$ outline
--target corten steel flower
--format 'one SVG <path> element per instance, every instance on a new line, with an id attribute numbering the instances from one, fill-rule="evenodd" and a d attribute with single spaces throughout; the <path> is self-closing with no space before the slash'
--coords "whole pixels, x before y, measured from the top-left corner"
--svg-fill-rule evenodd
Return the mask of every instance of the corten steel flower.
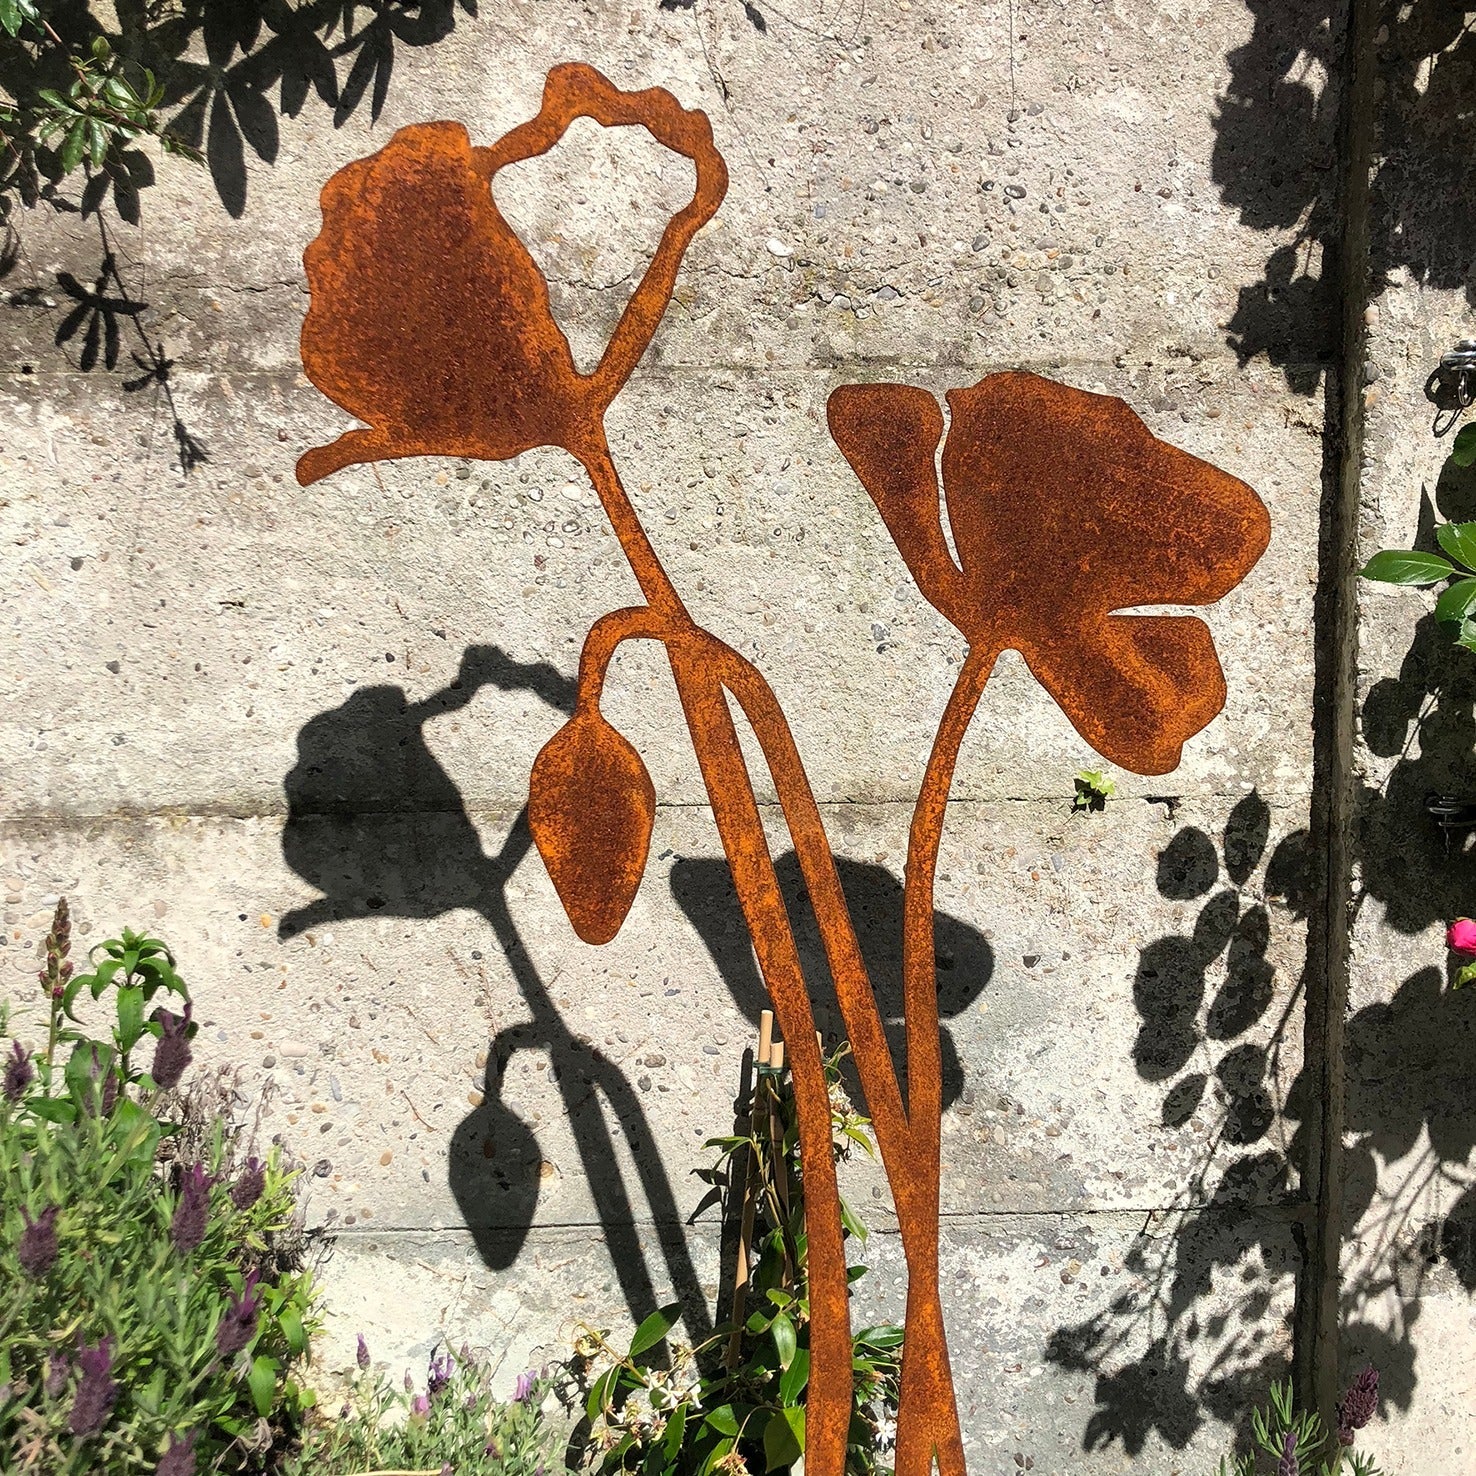
<path id="1" fill-rule="evenodd" d="M 432 453 L 502 460 L 538 445 L 563 446 L 586 467 L 647 603 L 600 616 L 584 641 L 573 716 L 537 756 L 530 781 L 528 826 L 577 934 L 588 942 L 607 942 L 622 924 L 645 871 L 656 793 L 638 752 L 599 712 L 603 675 L 622 641 L 653 638 L 664 645 L 755 952 L 790 1053 L 806 1182 L 811 1354 L 805 1459 L 809 1476 L 843 1476 L 851 1408 L 851 1352 L 846 1265 L 831 1147 L 829 1098 L 804 973 L 732 711 L 736 703 L 757 738 L 795 848 L 894 1195 L 910 1275 L 896 1463 L 897 1476 L 960 1476 L 964 1465 L 938 1286 L 938 1198 L 941 1077 L 932 883 L 948 790 L 962 739 L 999 650 L 1016 647 L 1092 745 L 1126 767 L 1160 774 L 1224 703 L 1224 682 L 1207 629 L 1195 618 L 1115 613 L 1144 604 L 1206 604 L 1233 588 L 1266 546 L 1266 511 L 1244 484 L 1155 440 L 1123 404 L 1025 374 L 997 375 L 950 396 L 955 422 L 942 458 L 957 564 L 947 548 L 934 460 L 944 423 L 933 396 L 905 385 L 846 386 L 831 397 L 830 425 L 926 594 L 972 642 L 928 762 L 909 838 L 903 936 L 908 1082 L 905 1103 L 823 823 L 787 722 L 763 676 L 741 653 L 691 621 L 620 483 L 603 431 L 603 414 L 648 346 L 669 300 L 683 251 L 720 203 L 728 179 L 706 119 L 658 89 L 624 94 L 586 65 L 551 70 L 540 114 L 489 148 L 474 147 L 461 124 L 431 123 L 400 130 L 378 154 L 342 169 L 323 190 L 324 230 L 304 253 L 312 299 L 301 343 L 308 378 L 366 424 L 298 461 L 304 485 L 349 464 Z M 546 282 L 494 203 L 491 186 L 498 169 L 549 150 L 575 118 L 642 126 L 697 166 L 694 199 L 672 219 L 597 368 L 581 375 L 551 314 Z"/>
<path id="2" fill-rule="evenodd" d="M 1122 400 L 1073 389 L 1026 372 L 1011 372 L 947 394 L 953 421 L 940 460 L 956 562 L 945 537 L 936 459 L 945 424 L 934 395 L 915 387 L 888 383 L 840 386 L 830 397 L 827 416 L 833 437 L 876 505 L 923 593 L 971 642 L 928 760 L 909 836 L 904 899 L 903 970 L 909 1089 L 906 1107 L 908 1153 L 888 1165 L 910 1270 L 895 1470 L 898 1476 L 927 1476 L 935 1453 L 944 1476 L 963 1472 L 962 1448 L 937 1279 L 941 1090 L 933 916 L 934 881 L 948 794 L 963 738 L 1000 650 L 1017 648 L 1084 738 L 1109 759 L 1142 774 L 1164 774 L 1178 764 L 1183 744 L 1222 709 L 1227 691 L 1209 630 L 1198 618 L 1114 613 L 1147 604 L 1210 604 L 1238 585 L 1270 540 L 1268 512 L 1248 485 L 1156 439 Z"/>
<path id="3" fill-rule="evenodd" d="M 977 647 L 1017 649 L 1084 738 L 1105 757 L 1139 774 L 1164 774 L 1178 765 L 1182 744 L 1219 713 L 1226 697 L 1225 683 L 1208 628 L 1196 617 L 1113 614 L 1135 606 L 1209 604 L 1234 589 L 1265 550 L 1270 535 L 1267 511 L 1249 486 L 1211 465 L 1157 440 L 1122 400 L 1064 386 L 1028 372 L 998 373 L 947 395 L 953 421 L 941 457 L 947 512 L 959 561 L 956 565 L 944 540 L 935 458 L 944 423 L 935 397 L 923 389 L 897 384 L 843 385 L 829 399 L 829 424 L 835 440 L 876 504 L 923 593 Z"/>
<path id="4" fill-rule="evenodd" d="M 603 447 L 602 416 L 644 353 L 667 306 L 682 256 L 698 229 L 713 216 L 726 190 L 727 172 L 704 113 L 685 110 L 662 88 L 625 94 L 586 64 L 566 64 L 548 73 L 541 112 L 490 147 L 474 147 L 463 124 L 442 121 L 400 128 L 381 152 L 338 171 L 322 190 L 323 230 L 303 255 L 313 301 L 302 330 L 302 358 L 309 377 L 326 395 L 370 425 L 302 456 L 296 471 L 304 486 L 351 463 L 433 454 L 503 460 L 540 445 L 562 446 L 585 463 Z M 566 337 L 553 318 L 546 279 L 497 207 L 491 186 L 499 169 L 544 153 L 582 116 L 606 126 L 641 124 L 661 143 L 694 161 L 697 185 L 692 201 L 669 222 L 648 270 L 636 288 L 598 365 L 588 376 L 577 372 Z"/>

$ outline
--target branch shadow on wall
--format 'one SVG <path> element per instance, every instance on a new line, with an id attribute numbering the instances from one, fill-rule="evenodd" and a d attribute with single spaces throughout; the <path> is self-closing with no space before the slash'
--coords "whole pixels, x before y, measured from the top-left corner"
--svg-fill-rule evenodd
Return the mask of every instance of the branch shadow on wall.
<path id="1" fill-rule="evenodd" d="M 484 685 L 532 692 L 561 713 L 574 710 L 575 683 L 545 663 L 517 663 L 495 646 L 467 648 L 455 681 L 415 703 L 398 686 L 363 687 L 340 706 L 313 717 L 298 734 L 298 762 L 285 781 L 289 809 L 282 850 L 289 865 L 324 894 L 319 900 L 284 916 L 278 933 L 289 938 L 316 926 L 374 916 L 428 919 L 462 908 L 481 914 L 493 932 L 532 1019 L 499 1032 L 488 1048 L 484 1099 L 453 1132 L 448 1159 L 448 1183 L 483 1259 L 496 1270 L 514 1264 L 532 1226 L 543 1158 L 534 1132 L 503 1098 L 507 1064 L 518 1051 L 545 1052 L 577 1145 L 623 1296 L 637 1321 L 656 1308 L 658 1299 L 631 1198 L 616 1157 L 607 1110 L 631 1148 L 671 1283 L 684 1305 L 694 1342 L 710 1332 L 704 1295 L 683 1236 L 673 1191 L 657 1154 L 644 1149 L 654 1141 L 639 1098 L 617 1064 L 567 1026 L 524 944 L 505 895 L 506 884 L 533 847 L 524 811 L 518 815 L 497 855 L 487 855 L 455 784 L 425 742 L 426 722 L 466 706 Z"/>
<path id="2" fill-rule="evenodd" d="M 1279 1279 L 1298 1270 L 1287 1258 L 1289 1218 L 1303 1195 L 1317 1086 L 1303 1068 L 1281 1094 L 1284 1051 L 1300 1028 L 1301 982 L 1279 990 L 1268 949 L 1272 907 L 1303 919 L 1318 905 L 1316 861 L 1307 831 L 1294 831 L 1270 847 L 1270 810 L 1254 791 L 1233 808 L 1220 843 L 1196 826 L 1181 827 L 1160 854 L 1156 885 L 1165 898 L 1201 903 L 1190 929 L 1144 947 L 1133 988 L 1140 1028 L 1132 1057 L 1140 1078 L 1163 1089 L 1162 1123 L 1196 1138 L 1195 1167 L 1174 1206 L 1148 1223 L 1125 1261 L 1138 1284 L 1087 1319 L 1055 1331 L 1047 1355 L 1061 1368 L 1096 1375 L 1096 1406 L 1082 1438 L 1086 1450 L 1118 1441 L 1134 1456 L 1155 1436 L 1183 1450 L 1209 1417 L 1239 1427 L 1286 1368 L 1285 1348 L 1269 1337 L 1266 1319 Z M 1380 1370 L 1382 1398 L 1408 1410 L 1419 1378 L 1413 1334 L 1421 1292 L 1436 1282 L 1476 1291 L 1476 1195 L 1462 1171 L 1476 1142 L 1476 1016 L 1433 967 L 1413 974 L 1387 1002 L 1356 1009 L 1345 1028 L 1346 1101 L 1343 1226 L 1361 1242 L 1343 1282 L 1343 1379 L 1370 1362 Z M 1384 886 L 1386 904 L 1410 921 L 1439 912 L 1449 886 L 1425 865 Z M 1429 861 L 1441 847 L 1410 781 L 1389 786 Z M 1431 1223 L 1413 1212 L 1436 1181 L 1448 1185 L 1449 1210 Z M 1416 712 L 1428 705 L 1428 688 L 1409 683 L 1402 698 Z M 1363 803 L 1389 823 L 1389 800 L 1366 792 Z M 1470 701 L 1455 731 L 1470 758 Z M 1430 761 L 1452 763 L 1458 755 L 1445 751 Z"/>
<path id="3" fill-rule="evenodd" d="M 281 846 L 288 865 L 323 895 L 280 920 L 281 938 L 369 916 L 426 920 L 465 908 L 488 922 L 531 1019 L 500 1031 L 489 1044 L 483 1100 L 455 1129 L 449 1149 L 448 1184 L 484 1261 L 497 1270 L 515 1264 L 534 1221 L 543 1155 L 534 1132 L 506 1099 L 508 1063 L 522 1050 L 547 1056 L 627 1307 L 637 1323 L 661 1302 L 638 1226 L 642 1214 L 616 1154 L 616 1135 L 626 1142 L 668 1279 L 687 1311 L 687 1333 L 695 1343 L 711 1334 L 711 1310 L 690 1255 L 677 1205 L 640 1092 L 597 1043 L 568 1027 L 526 948 L 505 896 L 506 885 L 533 846 L 523 811 L 496 854 L 488 856 L 456 785 L 425 741 L 427 722 L 465 707 L 484 685 L 531 692 L 562 713 L 573 712 L 575 683 L 547 664 L 518 663 L 494 645 L 467 649 L 455 680 L 423 700 L 410 701 L 398 685 L 367 686 L 305 724 L 298 735 L 298 761 L 284 781 L 289 809 Z M 726 864 L 722 860 L 682 859 L 673 867 L 673 893 L 711 953 L 736 1003 L 754 1023 L 766 1002 Z M 857 922 L 859 941 L 883 995 L 900 1009 L 901 886 L 881 867 L 842 863 L 839 870 Z M 952 918 L 938 917 L 941 1009 L 946 1019 L 976 998 L 992 971 L 992 952 L 981 934 Z M 839 1019 L 793 854 L 777 862 L 806 963 L 816 971 L 821 1026 L 838 1034 Z M 945 1032 L 945 1085 L 951 1099 L 962 1085 L 962 1071 Z"/>
<path id="4" fill-rule="evenodd" d="M 199 153 L 220 201 L 234 218 L 244 215 L 248 192 L 248 153 L 263 165 L 275 166 L 280 150 L 278 117 L 296 118 L 314 97 L 338 127 L 365 107 L 376 121 L 386 102 L 397 55 L 405 48 L 430 47 L 453 32 L 458 11 L 476 16 L 475 0 L 368 0 L 347 6 L 340 0 L 236 0 L 227 4 L 195 1 L 161 11 L 134 5 L 105 8 L 71 5 L 47 8 L 47 22 L 61 43 L 25 45 L 0 35 L 0 95 L 13 99 L 22 120 L 43 109 L 43 91 L 67 94 L 74 81 L 69 55 L 87 55 L 94 41 L 105 40 L 136 86 L 147 68 L 165 91 L 159 108 L 167 134 Z M 121 222 L 140 223 L 143 195 L 155 181 L 154 165 L 142 149 L 115 145 L 101 164 L 64 179 L 55 138 L 38 148 L 24 126 L 0 150 L 0 279 L 13 270 L 20 256 L 16 206 L 46 204 L 58 211 L 95 219 L 102 238 L 97 270 L 91 281 L 63 270 L 44 286 L 39 278 L 7 298 L 12 307 L 41 307 L 51 314 L 55 345 L 76 369 L 120 371 L 125 394 L 151 390 L 169 415 L 180 468 L 186 474 L 208 458 L 205 448 L 186 426 L 175 400 L 171 377 L 174 364 L 144 318 L 149 305 L 126 279 L 134 273 L 111 237 L 106 205 Z"/>
<path id="5" fill-rule="evenodd" d="M 1172 1204 L 1149 1216 L 1123 1262 L 1134 1284 L 1081 1322 L 1057 1329 L 1048 1342 L 1047 1359 L 1062 1369 L 1095 1376 L 1095 1406 L 1083 1433 L 1083 1448 L 1091 1451 L 1118 1441 L 1134 1457 L 1154 1438 L 1182 1451 L 1210 1417 L 1236 1427 L 1286 1368 L 1285 1352 L 1267 1316 L 1289 1266 L 1288 1206 L 1294 1203 L 1303 1146 L 1299 1129 L 1307 1083 L 1298 1077 L 1281 1098 L 1285 1051 L 1298 1043 L 1300 982 L 1279 989 L 1269 951 L 1273 907 L 1305 918 L 1314 898 L 1307 832 L 1295 830 L 1271 846 L 1272 811 L 1254 790 L 1233 807 L 1219 841 L 1196 826 L 1181 826 L 1158 856 L 1157 889 L 1168 900 L 1200 904 L 1188 931 L 1159 938 L 1142 947 L 1132 993 L 1140 1024 L 1132 1055 L 1139 1077 L 1163 1091 L 1160 1121 L 1192 1155 L 1185 1185 Z"/>
<path id="6" fill-rule="evenodd" d="M 1211 173 L 1223 199 L 1251 229 L 1290 234 L 1268 257 L 1260 280 L 1241 289 L 1227 336 L 1242 365 L 1261 354 L 1281 368 L 1293 390 L 1311 395 L 1338 341 L 1334 288 L 1323 266 L 1323 248 L 1333 246 L 1341 226 L 1339 132 L 1348 83 L 1344 0 L 1245 0 L 1254 22 L 1250 39 L 1227 56 L 1231 76 L 1218 105 Z M 1376 293 L 1402 270 L 1427 287 L 1461 288 L 1476 306 L 1476 217 L 1458 205 L 1476 192 L 1476 155 L 1469 146 L 1469 99 L 1476 90 L 1476 36 L 1461 7 L 1420 0 L 1412 5 L 1383 8 L 1378 46 L 1380 144 L 1370 191 L 1375 224 L 1371 239 L 1372 291 Z"/>
<path id="7" fill-rule="evenodd" d="M 1476 1180 L 1469 1163 L 1476 1139 L 1476 996 L 1452 989 L 1457 962 L 1448 958 L 1443 969 L 1431 964 L 1406 978 L 1387 1001 L 1357 1009 L 1347 1025 L 1346 1230 L 1360 1226 L 1355 1270 L 1346 1280 L 1343 1311 L 1346 1345 L 1374 1362 L 1396 1360 L 1415 1379 L 1412 1327 L 1427 1289 L 1447 1295 L 1476 1292 Z M 1371 898 L 1380 905 L 1383 925 L 1406 936 L 1441 930 L 1453 918 L 1470 913 L 1476 881 L 1476 827 L 1441 828 L 1426 807 L 1435 795 L 1476 800 L 1476 664 L 1427 613 L 1417 618 L 1396 674 L 1373 682 L 1361 707 L 1361 730 L 1369 751 L 1391 762 L 1381 783 L 1361 782 L 1356 798 L 1357 908 Z M 1476 520 L 1476 471 L 1447 463 L 1433 488 L 1423 491 L 1415 547 L 1435 553 L 1437 522 Z M 1411 618 L 1420 607 L 1410 591 L 1370 591 L 1370 597 L 1400 602 Z"/>

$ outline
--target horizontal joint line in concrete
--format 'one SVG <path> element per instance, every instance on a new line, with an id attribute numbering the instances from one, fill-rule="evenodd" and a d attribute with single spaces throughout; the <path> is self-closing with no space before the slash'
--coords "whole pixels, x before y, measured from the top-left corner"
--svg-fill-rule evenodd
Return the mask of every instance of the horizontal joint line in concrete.
<path id="1" fill-rule="evenodd" d="M 89 811 L 16 811 L 0 813 L 0 824 L 33 825 L 43 822 L 59 830 L 94 824 L 165 820 L 220 821 L 283 820 L 289 814 L 285 806 L 259 809 L 180 809 Z M 300 814 L 299 819 L 449 818 L 464 813 L 473 819 L 510 819 L 521 807 L 515 801 L 499 806 L 470 806 L 464 811 L 438 810 L 387 810 L 317 811 Z M 1070 796 L 1054 793 L 1035 795 L 956 796 L 949 800 L 950 808 L 993 805 L 1065 806 Z M 1215 791 L 1188 791 L 1174 796 L 1124 796 L 1112 802 L 1114 807 L 1126 804 L 1163 805 L 1172 797 L 1178 806 L 1239 800 L 1244 793 Z M 911 796 L 879 799 L 851 798 L 816 801 L 821 810 L 898 808 L 916 803 Z M 1309 793 L 1301 791 L 1278 792 L 1264 791 L 1259 796 L 1271 808 L 1292 808 L 1305 803 Z M 658 810 L 677 812 L 710 809 L 706 801 L 658 802 Z M 760 799 L 760 810 L 776 814 L 781 810 L 777 801 Z"/>
<path id="2" fill-rule="evenodd" d="M 1185 1216 L 1266 1219 L 1290 1223 L 1303 1222 L 1313 1209 L 1309 1202 L 1298 1200 L 1274 1205 L 1224 1204 L 1071 1208 L 1061 1207 L 943 1211 L 939 1220 L 954 1227 L 974 1222 L 1017 1222 L 1079 1220 L 1115 1220 L 1130 1224 L 1154 1218 L 1167 1219 Z M 315 1227 L 316 1233 L 335 1239 L 368 1239 L 389 1235 L 408 1237 L 471 1236 L 473 1231 L 465 1224 L 449 1224 L 435 1230 L 424 1226 L 377 1223 L 373 1225 Z M 631 1219 L 603 1224 L 598 1220 L 580 1221 L 538 1222 L 529 1228 L 526 1235 L 600 1232 L 606 1228 L 645 1230 L 676 1227 L 708 1231 L 715 1236 L 720 1230 L 719 1225 L 693 1226 L 684 1220 Z M 900 1234 L 895 1222 L 875 1225 L 870 1233 L 888 1236 Z M 483 1232 L 491 1236 L 519 1233 L 515 1227 L 484 1227 Z M 892 1218 L 892 1211 L 878 1208 L 872 1211 Z"/>

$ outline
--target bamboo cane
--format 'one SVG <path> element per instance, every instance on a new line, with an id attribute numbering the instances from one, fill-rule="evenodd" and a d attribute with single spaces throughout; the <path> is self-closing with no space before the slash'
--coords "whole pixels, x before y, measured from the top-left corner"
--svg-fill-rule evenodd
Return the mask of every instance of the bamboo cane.
<path id="1" fill-rule="evenodd" d="M 759 1165 L 752 1148 L 745 1150 L 743 1196 L 730 1317 L 734 1326 L 725 1351 L 725 1365 L 730 1372 L 736 1367 L 741 1350 L 747 1282 L 749 1278 L 749 1259 L 756 1209 L 755 1176 Z M 760 1127 L 761 1090 L 765 1072 L 769 1066 L 772 1047 L 773 1012 L 766 1009 L 761 1012 L 758 1050 L 755 1058 L 756 1072 L 749 1114 L 750 1135 L 756 1137 Z"/>

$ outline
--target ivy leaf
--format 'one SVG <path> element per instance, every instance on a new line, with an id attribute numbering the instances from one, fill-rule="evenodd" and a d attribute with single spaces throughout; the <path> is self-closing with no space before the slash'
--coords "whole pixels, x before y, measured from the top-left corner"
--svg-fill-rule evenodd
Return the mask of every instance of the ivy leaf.
<path id="1" fill-rule="evenodd" d="M 766 1425 L 763 1440 L 767 1472 L 790 1466 L 803 1454 L 805 1445 L 805 1413 L 803 1408 L 789 1407 L 774 1411 Z"/>
<path id="2" fill-rule="evenodd" d="M 1450 557 L 1468 569 L 1476 570 L 1476 522 L 1444 523 L 1436 529 L 1436 536 L 1441 546 Z"/>
<path id="3" fill-rule="evenodd" d="M 1450 457 L 1451 461 L 1458 467 L 1467 467 L 1476 462 L 1476 424 L 1467 424 L 1457 434 Z"/>
<path id="4" fill-rule="evenodd" d="M 1360 572 L 1363 577 L 1377 581 L 1401 585 L 1426 586 L 1434 584 L 1455 574 L 1456 570 L 1448 561 L 1438 555 L 1412 550 L 1383 550 L 1373 556 Z"/>
<path id="5" fill-rule="evenodd" d="M 662 1340 L 681 1317 L 682 1312 L 681 1303 L 673 1303 L 659 1309 L 648 1316 L 639 1326 L 632 1340 L 629 1351 L 629 1357 L 633 1358 L 646 1351 Z"/>

